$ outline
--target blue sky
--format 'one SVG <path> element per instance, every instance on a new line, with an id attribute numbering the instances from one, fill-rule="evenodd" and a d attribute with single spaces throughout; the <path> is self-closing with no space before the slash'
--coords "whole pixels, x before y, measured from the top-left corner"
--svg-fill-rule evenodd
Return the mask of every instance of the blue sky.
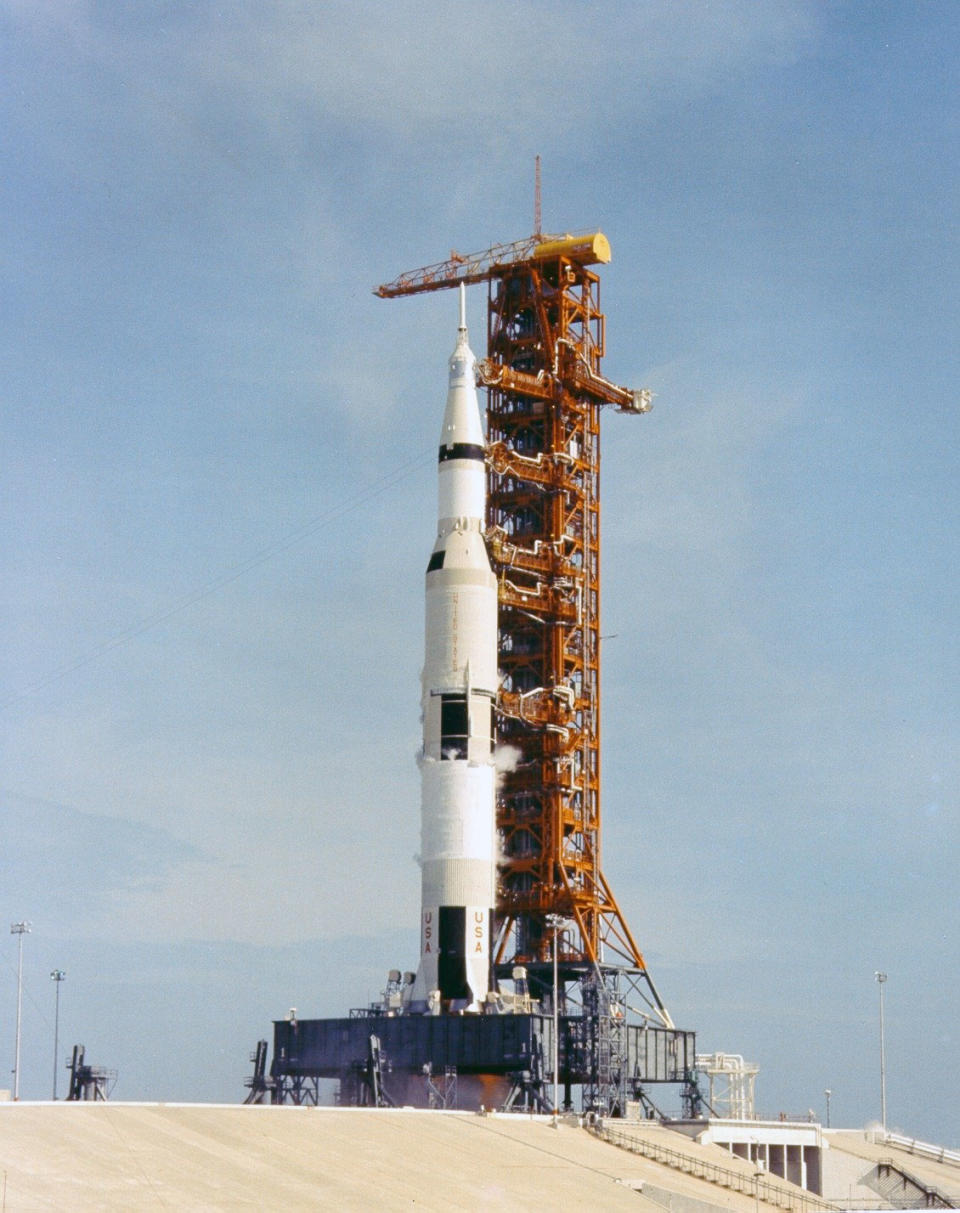
<path id="1" fill-rule="evenodd" d="M 118 1098 L 239 1099 L 250 1048 L 292 1004 L 304 1015 L 335 1015 L 378 995 L 387 968 L 415 963 L 418 898 L 418 678 L 422 655 L 422 569 L 434 535 L 434 452 L 457 309 L 448 293 L 384 303 L 370 290 L 404 270 L 530 233 L 534 154 L 543 156 L 544 227 L 604 229 L 614 250 L 603 279 L 609 377 L 657 393 L 652 415 L 604 418 L 604 866 L 675 1020 L 697 1031 L 700 1049 L 741 1053 L 761 1066 L 757 1104 L 771 1113 L 819 1110 L 830 1086 L 834 1123 L 862 1125 L 879 1116 L 876 968 L 887 969 L 889 1123 L 917 1136 L 960 1146 L 960 1094 L 948 1079 L 958 1038 L 958 554 L 956 4 L 932 2 L 551 4 L 141 3 L 0 0 L 0 391 L 2 395 L 0 798 L 4 913 L 35 924 L 27 942 L 22 1094 L 42 1098 L 51 1088 L 54 967 L 64 968 L 61 1041 L 119 1070 Z M 8 935 L 0 975 L 0 1065 L 13 1066 L 16 940 Z M 483 292 L 472 288 L 467 318 L 482 333 Z"/>

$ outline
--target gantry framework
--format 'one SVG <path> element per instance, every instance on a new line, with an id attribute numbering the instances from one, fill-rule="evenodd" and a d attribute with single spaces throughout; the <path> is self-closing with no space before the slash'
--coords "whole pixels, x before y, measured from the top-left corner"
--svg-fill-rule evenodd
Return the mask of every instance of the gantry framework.
<path id="1" fill-rule="evenodd" d="M 605 319 L 599 305 L 599 276 L 590 266 L 609 260 L 609 244 L 600 232 L 578 236 L 536 236 L 408 273 L 375 292 L 386 298 L 483 281 L 488 283 L 487 357 L 478 364 L 478 378 L 487 389 L 488 545 L 499 584 L 499 661 L 502 677 L 497 706 L 497 737 L 505 768 L 498 797 L 498 827 L 502 838 L 496 967 L 503 978 L 522 965 L 544 990 L 556 954 L 562 979 L 592 984 L 598 1014 L 605 1016 L 618 997 L 609 973 L 626 974 L 656 1020 L 672 1028 L 639 949 L 602 870 L 600 782 L 600 411 L 606 405 L 637 414 L 650 409 L 649 393 L 618 386 L 601 376 Z"/>

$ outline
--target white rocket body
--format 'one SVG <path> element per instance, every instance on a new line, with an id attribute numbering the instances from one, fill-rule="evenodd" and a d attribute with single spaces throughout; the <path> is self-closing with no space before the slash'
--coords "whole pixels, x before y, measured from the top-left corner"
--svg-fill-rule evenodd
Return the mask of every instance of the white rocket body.
<path id="1" fill-rule="evenodd" d="M 479 1011 L 491 986 L 490 956 L 497 859 L 493 749 L 493 709 L 497 688 L 497 586 L 484 541 L 486 490 L 483 435 L 474 374 L 475 359 L 467 340 L 462 286 L 457 344 L 449 362 L 449 385 L 440 443 L 438 477 L 438 533 L 426 574 L 425 659 L 422 680 L 423 748 L 421 760 L 421 848 L 422 882 L 421 954 L 418 972 L 406 998 L 410 1010 Z"/>

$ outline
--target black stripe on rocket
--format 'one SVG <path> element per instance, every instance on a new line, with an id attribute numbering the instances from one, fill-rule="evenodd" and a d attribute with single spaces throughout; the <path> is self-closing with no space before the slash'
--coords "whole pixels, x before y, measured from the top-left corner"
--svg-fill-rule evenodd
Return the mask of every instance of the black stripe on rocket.
<path id="1" fill-rule="evenodd" d="M 439 463 L 458 459 L 473 460 L 484 462 L 485 452 L 482 445 L 467 443 L 455 443 L 447 445 L 439 445 Z"/>

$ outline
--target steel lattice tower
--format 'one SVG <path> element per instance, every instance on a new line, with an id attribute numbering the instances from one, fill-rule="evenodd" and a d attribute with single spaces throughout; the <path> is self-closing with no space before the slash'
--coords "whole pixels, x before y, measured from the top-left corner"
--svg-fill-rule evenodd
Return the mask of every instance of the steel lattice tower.
<path id="1" fill-rule="evenodd" d="M 546 917 L 557 914 L 567 920 L 560 957 L 566 966 L 619 965 L 645 973 L 644 960 L 604 876 L 601 864 L 600 752 L 600 409 L 608 403 L 633 408 L 634 397 L 601 377 L 605 319 L 599 307 L 599 277 L 574 255 L 560 253 L 514 264 L 489 280 L 488 359 L 480 368 L 488 388 L 489 536 L 499 583 L 499 656 L 503 680 L 498 705 L 498 739 L 517 753 L 503 777 L 498 815 L 504 845 L 498 962 L 536 966 L 551 960 L 553 941 Z"/>

